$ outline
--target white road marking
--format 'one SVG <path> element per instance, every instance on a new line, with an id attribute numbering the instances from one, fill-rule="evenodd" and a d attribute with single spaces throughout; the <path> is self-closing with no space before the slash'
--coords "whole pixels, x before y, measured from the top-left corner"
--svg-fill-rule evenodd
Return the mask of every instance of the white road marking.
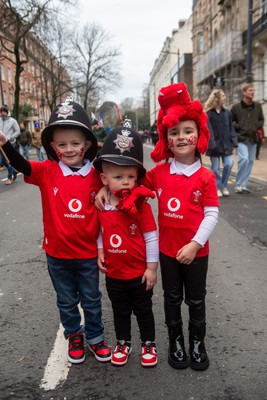
<path id="1" fill-rule="evenodd" d="M 5 178 L 1 179 L 1 182 L 3 182 L 7 181 L 8 178 Z M 22 175 L 22 173 L 18 172 L 17 176 L 18 176 Z"/>
<path id="2" fill-rule="evenodd" d="M 67 357 L 68 345 L 68 341 L 64 337 L 64 327 L 60 323 L 56 339 L 54 343 L 54 346 L 49 357 L 41 383 L 39 387 L 45 390 L 53 390 L 55 389 L 66 380 L 71 366 L 72 364 L 68 362 Z M 81 314 L 81 324 L 84 325 L 84 318 L 82 310 L 79 304 L 79 310 Z"/>
<path id="3" fill-rule="evenodd" d="M 60 325 L 54 345 L 53 349 L 49 357 L 47 364 L 45 368 L 44 376 L 39 387 L 45 390 L 53 390 L 61 383 L 66 380 L 71 366 L 67 359 L 67 347 L 68 343 L 65 339 L 63 334 L 64 330 L 61 324 Z"/>

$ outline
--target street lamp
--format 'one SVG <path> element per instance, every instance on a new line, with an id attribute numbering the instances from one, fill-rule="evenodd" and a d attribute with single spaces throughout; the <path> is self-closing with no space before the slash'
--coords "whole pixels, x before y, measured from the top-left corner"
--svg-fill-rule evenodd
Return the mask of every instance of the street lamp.
<path id="1" fill-rule="evenodd" d="M 247 39 L 247 48 L 246 67 L 246 82 L 248 83 L 252 82 L 252 75 L 251 71 L 252 61 L 252 22 L 253 4 L 253 0 L 248 0 L 248 20 Z"/>
<path id="2" fill-rule="evenodd" d="M 4 105 L 3 87 L 2 84 L 2 65 L 1 61 L 5 58 L 3 57 L 2 56 L 2 45 L 0 42 L 0 83 L 1 99 L 2 105 Z"/>
<path id="3" fill-rule="evenodd" d="M 176 72 L 177 78 L 177 83 L 179 82 L 180 68 L 180 51 L 178 47 L 177 52 L 174 52 L 166 50 L 162 50 L 161 52 L 166 54 L 170 54 L 177 55 L 177 74 Z"/>

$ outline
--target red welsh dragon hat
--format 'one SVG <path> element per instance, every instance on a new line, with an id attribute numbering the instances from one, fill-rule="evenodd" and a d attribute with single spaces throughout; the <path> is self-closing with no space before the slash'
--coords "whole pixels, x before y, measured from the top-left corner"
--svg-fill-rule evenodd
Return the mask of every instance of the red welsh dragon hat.
<path id="1" fill-rule="evenodd" d="M 199 153 L 203 154 L 207 151 L 210 135 L 207 124 L 208 118 L 207 114 L 203 111 L 203 107 L 199 100 L 192 101 L 188 92 L 186 84 L 182 82 L 170 85 L 161 89 L 159 93 L 158 99 L 160 106 L 157 119 L 157 127 L 159 136 L 159 140 L 151 154 L 153 161 L 157 162 L 173 156 L 173 154 L 167 146 L 167 130 L 178 124 L 180 121 L 193 120 L 195 121 L 198 127 L 199 139 L 198 138 L 197 148 Z"/>

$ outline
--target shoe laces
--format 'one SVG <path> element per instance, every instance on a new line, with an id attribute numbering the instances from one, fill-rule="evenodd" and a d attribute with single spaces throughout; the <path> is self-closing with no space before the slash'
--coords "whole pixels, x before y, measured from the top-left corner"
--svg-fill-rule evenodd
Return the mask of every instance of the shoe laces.
<path id="1" fill-rule="evenodd" d="M 83 348 L 83 339 L 82 335 L 74 335 L 76 336 L 71 336 L 69 339 L 69 343 L 70 347 L 74 349 L 75 350 L 77 350 Z"/>
<path id="2" fill-rule="evenodd" d="M 103 340 L 102 341 L 92 346 L 95 347 L 96 350 L 99 350 L 107 348 L 106 342 Z"/>
<path id="3" fill-rule="evenodd" d="M 154 343 L 150 341 L 146 341 L 146 342 L 142 344 L 142 346 L 144 349 L 145 353 L 150 353 L 151 349 L 152 346 L 154 349 L 155 345 Z"/>
<path id="4" fill-rule="evenodd" d="M 117 341 L 117 347 L 116 352 L 120 352 L 119 353 L 123 352 L 124 349 L 127 348 L 129 349 L 131 345 L 130 344 L 129 342 L 125 341 Z"/>

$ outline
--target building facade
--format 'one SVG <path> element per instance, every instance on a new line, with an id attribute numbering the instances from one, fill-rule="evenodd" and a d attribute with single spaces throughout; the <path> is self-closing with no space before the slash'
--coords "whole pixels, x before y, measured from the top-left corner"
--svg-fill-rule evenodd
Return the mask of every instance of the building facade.
<path id="1" fill-rule="evenodd" d="M 180 20 L 178 24 L 178 29 L 172 30 L 172 36 L 166 38 L 160 53 L 154 64 L 153 68 L 150 74 L 149 90 L 150 110 L 150 124 L 153 125 L 156 119 L 159 107 L 157 98 L 159 90 L 163 87 L 168 85 L 171 83 L 176 83 L 180 81 L 186 82 L 188 86 L 188 90 L 192 93 L 192 18 L 191 17 L 187 20 Z"/>
<path id="2" fill-rule="evenodd" d="M 65 100 L 66 96 L 71 93 L 71 78 L 66 70 L 49 51 L 44 45 L 33 33 L 29 32 L 25 37 L 25 41 L 21 41 L 20 54 L 20 58 L 23 62 L 19 81 L 20 91 L 19 102 L 20 106 L 25 107 L 28 112 L 24 119 L 29 129 L 32 130 L 34 121 L 39 121 L 43 127 L 48 120 L 55 103 Z M 0 30 L 0 106 L 5 105 L 12 111 L 15 99 L 15 84 L 16 62 L 14 47 L 15 40 L 13 37 L 15 33 L 12 23 L 9 23 L 9 17 L 7 12 L 6 14 L 1 10 L 2 16 Z M 24 48 L 28 50 L 26 55 Z M 58 95 L 62 93 L 62 98 Z"/>
<path id="3" fill-rule="evenodd" d="M 248 80 L 254 81 L 255 89 L 255 100 L 262 102 L 264 114 L 267 114 L 267 72 L 266 68 L 267 56 L 267 0 L 193 0 L 193 9 L 192 39 L 193 43 L 193 68 L 194 96 L 204 103 L 213 88 L 222 88 L 227 96 L 227 104 L 230 106 L 241 99 L 241 85 Z M 250 41 L 252 42 L 251 49 L 247 47 Z"/>

